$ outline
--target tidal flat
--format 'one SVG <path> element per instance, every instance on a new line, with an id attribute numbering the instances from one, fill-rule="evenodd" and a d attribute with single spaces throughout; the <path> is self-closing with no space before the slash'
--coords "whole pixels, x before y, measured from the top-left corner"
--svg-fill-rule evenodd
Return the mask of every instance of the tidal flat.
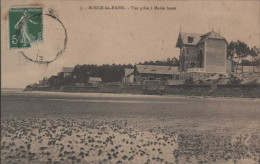
<path id="1" fill-rule="evenodd" d="M 213 99 L 165 97 L 161 96 L 143 96 L 133 95 L 122 96 L 111 94 L 81 94 L 76 96 L 70 93 L 54 94 L 22 92 L 18 93 L 3 93 L 1 100 L 1 163 L 132 163 L 136 164 L 147 163 L 173 163 L 182 164 L 186 163 L 239 164 L 259 164 L 260 130 L 260 117 L 259 100 L 229 99 Z"/>

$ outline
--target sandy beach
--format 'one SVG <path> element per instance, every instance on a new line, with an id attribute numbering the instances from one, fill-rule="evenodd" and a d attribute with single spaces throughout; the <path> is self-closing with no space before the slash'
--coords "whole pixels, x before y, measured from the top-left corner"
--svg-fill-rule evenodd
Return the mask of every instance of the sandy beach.
<path id="1" fill-rule="evenodd" d="M 260 119 L 259 99 L 248 99 L 194 98 L 166 96 L 127 95 L 107 94 L 42 92 L 2 91 L 1 106 L 1 155 L 2 163 L 131 163 L 135 164 L 150 163 L 171 163 L 183 164 L 187 163 L 238 164 L 259 164 L 260 130 Z"/>

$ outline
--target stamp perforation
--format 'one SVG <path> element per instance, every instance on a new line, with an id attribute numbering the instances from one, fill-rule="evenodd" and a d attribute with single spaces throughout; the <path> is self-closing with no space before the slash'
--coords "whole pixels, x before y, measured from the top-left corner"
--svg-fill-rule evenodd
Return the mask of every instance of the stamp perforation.
<path id="1" fill-rule="evenodd" d="M 11 49 L 26 49 L 31 48 L 31 44 L 30 42 L 30 46 L 11 46 L 10 43 L 11 42 L 10 39 L 11 39 L 10 32 L 10 15 L 11 9 L 17 9 L 21 8 L 22 10 L 22 8 L 26 9 L 33 8 L 40 8 L 40 14 L 36 14 L 42 18 L 40 18 L 41 22 L 41 28 L 40 26 L 41 32 L 41 42 L 37 42 L 39 43 L 43 43 L 44 39 L 44 34 L 43 17 L 43 10 L 42 6 L 11 6 L 9 12 L 8 30 L 7 33 L 8 31 L 8 48 Z M 25 18 L 21 21 L 26 21 L 27 18 L 28 20 L 33 17 L 35 17 L 35 15 L 32 15 L 32 16 Z M 18 42 L 19 44 L 19 39 Z"/>

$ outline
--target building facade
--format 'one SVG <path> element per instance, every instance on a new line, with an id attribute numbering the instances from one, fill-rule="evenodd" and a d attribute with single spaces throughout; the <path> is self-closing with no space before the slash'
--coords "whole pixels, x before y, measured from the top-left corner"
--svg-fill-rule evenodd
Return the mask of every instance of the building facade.
<path id="1" fill-rule="evenodd" d="M 125 72 L 123 79 L 122 77 L 122 82 L 125 83 L 133 83 L 134 81 L 134 69 L 126 68 L 124 70 L 124 74 Z"/>
<path id="2" fill-rule="evenodd" d="M 179 76 L 180 74 L 178 68 L 179 67 L 167 66 L 148 65 L 137 65 L 135 66 L 134 75 L 134 81 L 139 84 L 143 84 L 146 82 L 151 81 L 155 81 L 166 82 L 169 80 L 179 80 Z"/>
<path id="3" fill-rule="evenodd" d="M 69 76 L 71 76 L 74 69 L 73 67 L 63 67 L 62 69 L 63 75 L 64 77 Z"/>
<path id="4" fill-rule="evenodd" d="M 194 73 L 192 74 L 201 73 L 220 73 L 224 74 L 227 73 L 226 64 L 226 51 L 228 43 L 224 37 L 217 33 L 213 31 L 205 34 L 197 34 L 180 32 L 177 40 L 176 47 L 180 48 L 180 54 L 179 58 L 180 62 L 180 72 L 185 73 Z"/>
<path id="5" fill-rule="evenodd" d="M 90 84 L 93 86 L 98 86 L 101 82 L 102 84 L 102 78 L 100 77 L 89 77 L 88 82 Z"/>

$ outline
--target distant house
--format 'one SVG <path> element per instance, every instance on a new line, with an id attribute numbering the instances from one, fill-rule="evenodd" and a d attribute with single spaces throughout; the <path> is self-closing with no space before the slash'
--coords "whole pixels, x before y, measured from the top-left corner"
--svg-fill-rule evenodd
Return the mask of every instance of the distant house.
<path id="1" fill-rule="evenodd" d="M 88 84 L 89 82 L 92 86 L 96 86 L 101 83 L 102 83 L 102 81 L 101 77 L 89 77 Z"/>
<path id="2" fill-rule="evenodd" d="M 134 81 L 134 69 L 125 68 L 124 71 L 125 73 L 123 79 L 122 77 L 122 82 L 125 83 L 133 83 Z"/>
<path id="3" fill-rule="evenodd" d="M 71 76 L 74 69 L 73 67 L 63 67 L 62 71 L 64 75 L 64 77 L 69 76 Z"/>
<path id="4" fill-rule="evenodd" d="M 147 65 L 146 65 L 136 65 L 135 68 L 134 72 L 135 78 L 134 76 L 134 81 L 140 84 L 142 84 L 146 81 L 156 80 L 159 81 L 165 81 L 165 82 L 169 80 L 179 80 L 179 72 L 178 67 L 168 66 Z"/>
<path id="5" fill-rule="evenodd" d="M 188 33 L 180 32 L 177 40 L 176 47 L 180 48 L 180 54 L 179 58 L 180 62 L 180 71 L 183 73 L 227 73 L 226 64 L 226 51 L 228 43 L 224 37 L 217 33 L 213 31 L 204 34 L 200 34 Z"/>

